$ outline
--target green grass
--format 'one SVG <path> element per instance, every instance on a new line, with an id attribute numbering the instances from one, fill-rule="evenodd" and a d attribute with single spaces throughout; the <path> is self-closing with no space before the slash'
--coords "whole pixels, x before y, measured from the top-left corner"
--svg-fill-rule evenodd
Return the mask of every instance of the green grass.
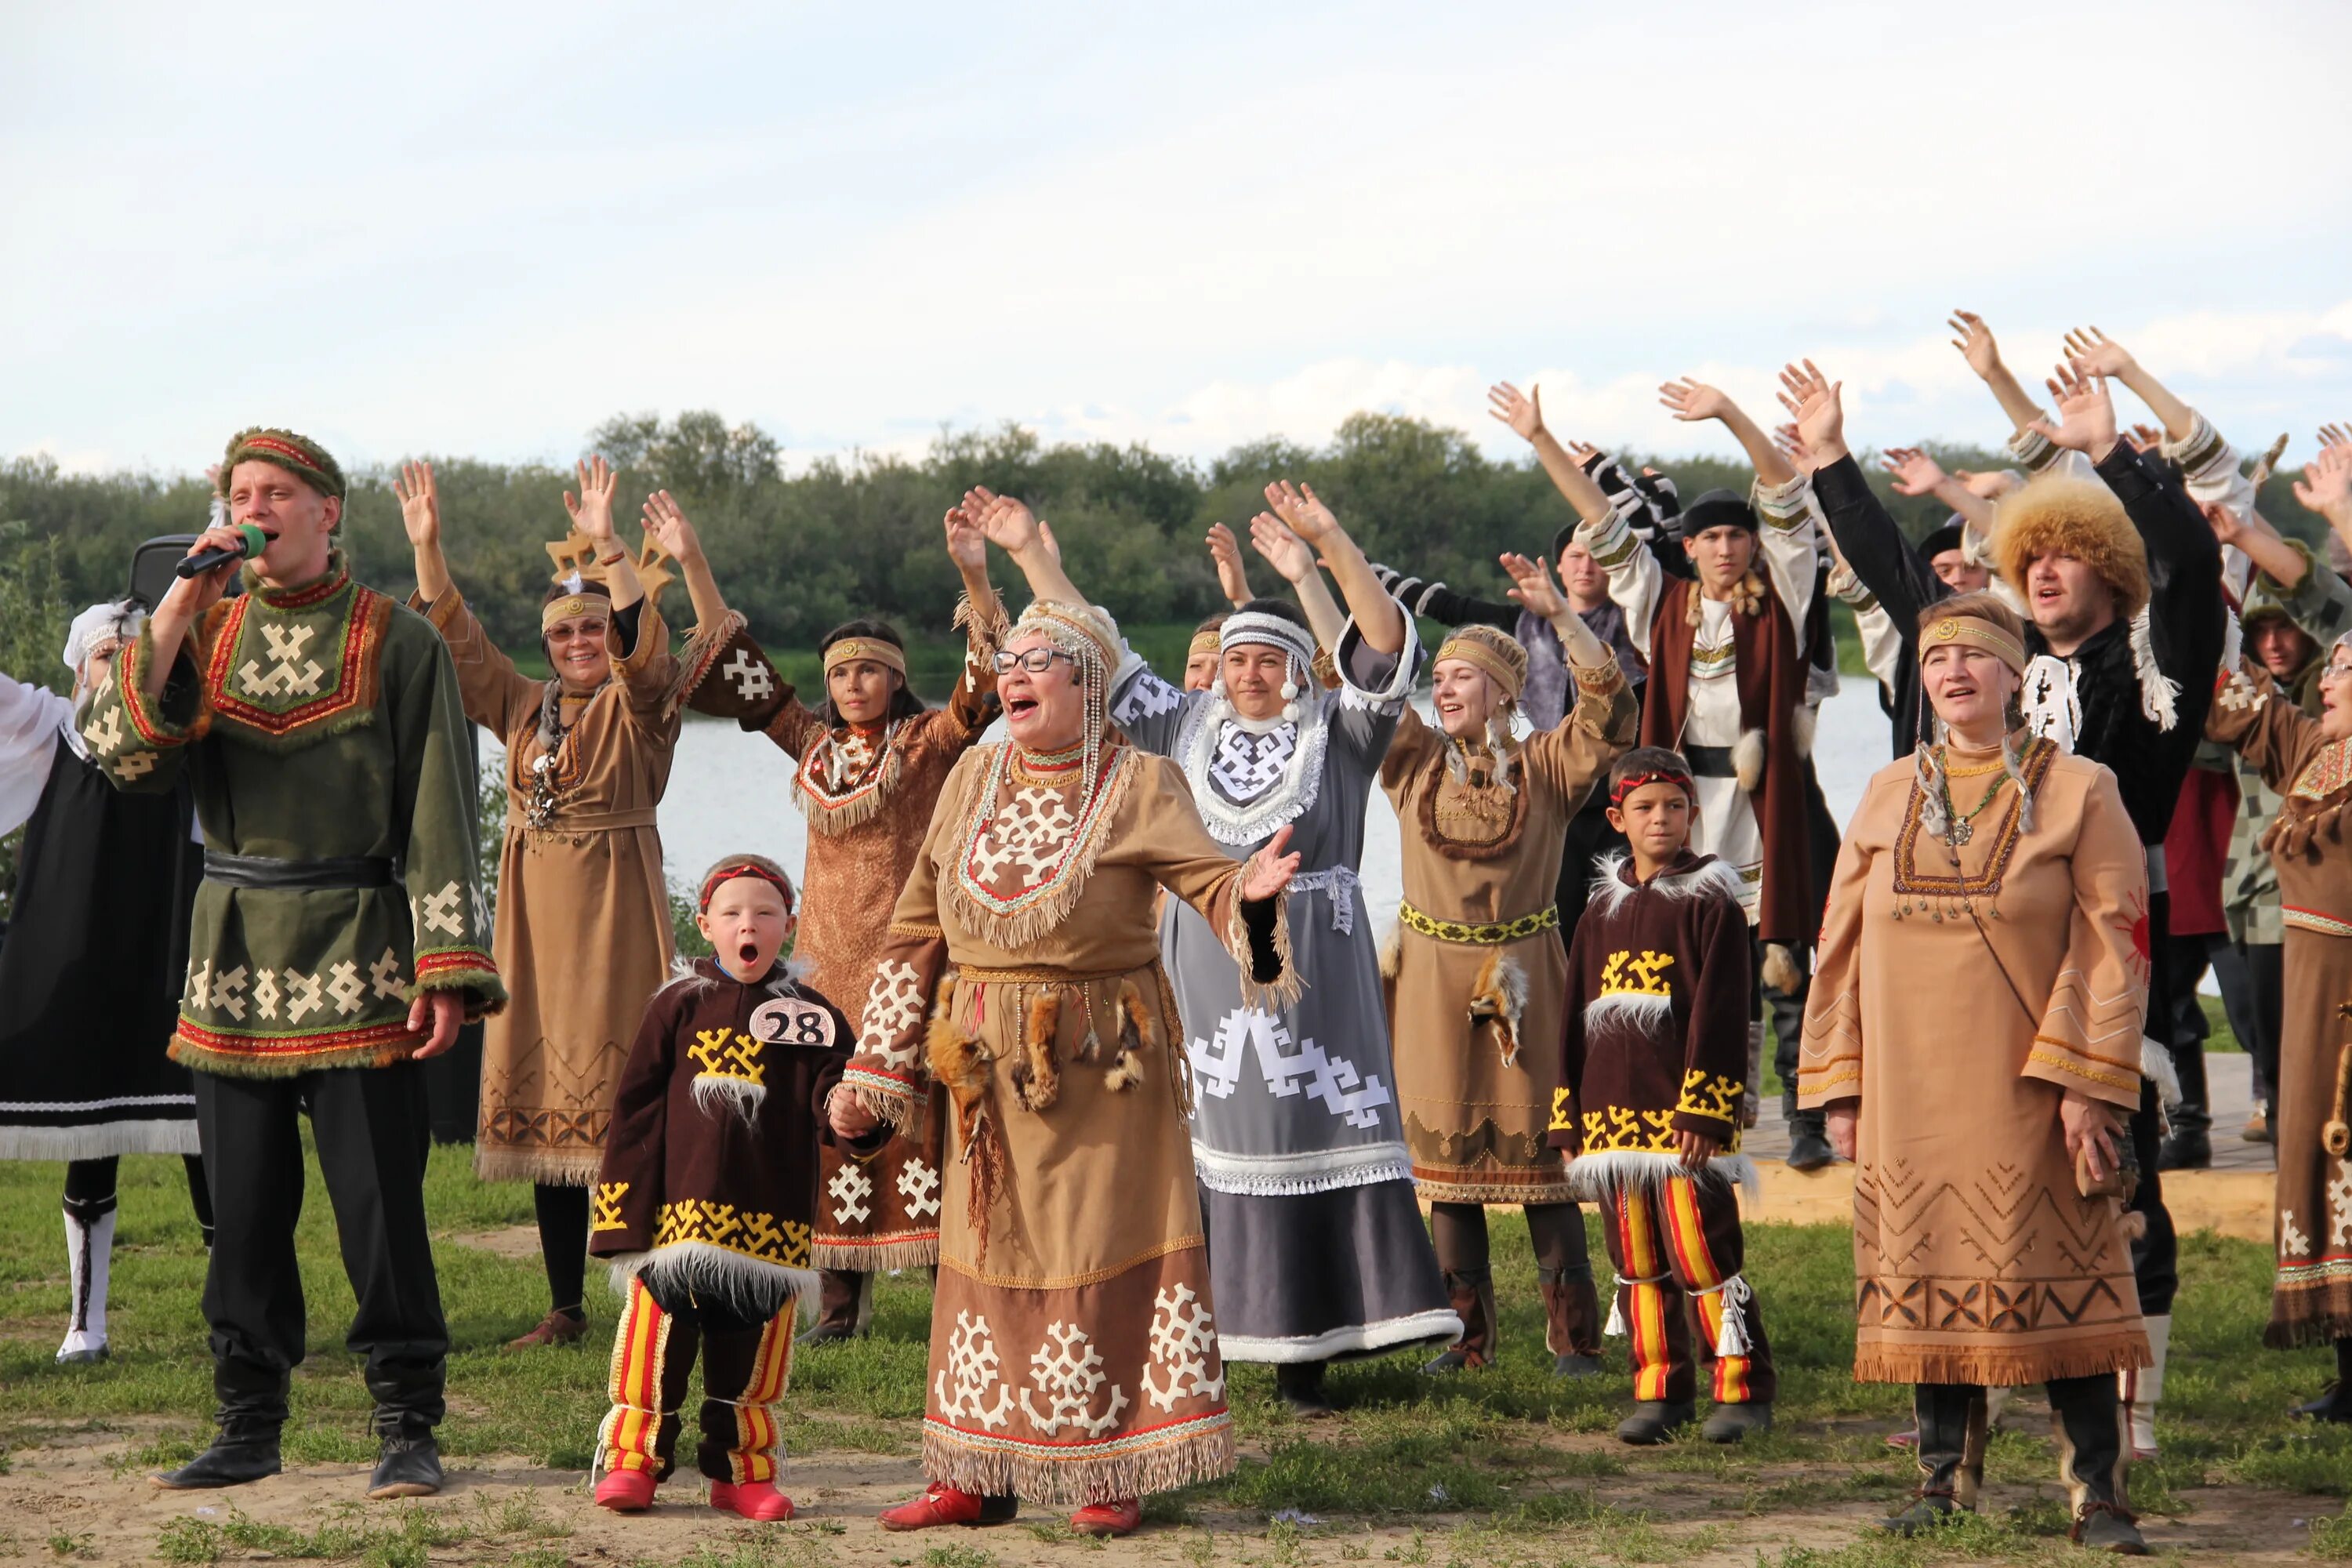
<path id="1" fill-rule="evenodd" d="M 1498 1213 L 1493 1227 L 1503 1347 L 1497 1365 L 1478 1375 L 1429 1380 L 1405 1356 L 1340 1364 L 1328 1379 L 1342 1412 L 1326 1423 L 1300 1424 L 1275 1403 L 1270 1368 L 1228 1369 L 1242 1461 L 1234 1476 L 1147 1501 L 1164 1554 L 1218 1563 L 1355 1560 L 1445 1563 L 1666 1562 L 1769 1536 L 1773 1521 L 1875 1515 L 1908 1491 L 1913 1469 L 1882 1437 L 1907 1415 L 1907 1390 L 1852 1382 L 1851 1237 L 1836 1226 L 1751 1228 L 1748 1258 L 1781 1366 L 1778 1429 L 1738 1449 L 1685 1442 L 1654 1450 L 1621 1449 L 1605 1439 L 1626 1406 L 1622 1342 L 1610 1342 L 1611 1376 L 1565 1383 L 1551 1378 L 1524 1222 Z M 198 1298 L 205 1266 L 175 1159 L 126 1158 L 112 1300 L 113 1360 L 62 1369 L 49 1360 L 66 1308 L 65 1258 L 54 1241 L 61 1166 L 0 1164 L 0 1226 L 26 1241 L 0 1258 L 0 1432 L 20 1474 L 58 1440 L 123 1434 L 122 1481 L 190 1454 L 208 1437 L 212 1395 Z M 2284 1412 L 2329 1375 L 2326 1354 L 2260 1350 L 2270 1273 L 2264 1248 L 2204 1234 L 2186 1237 L 2159 1462 L 2135 1471 L 2136 1502 L 2153 1516 L 2180 1513 L 2198 1489 L 2249 1485 L 2308 1495 L 2313 1552 L 2352 1556 L 2352 1431 L 2292 1425 Z M 545 1310 L 545 1288 L 534 1258 L 507 1258 L 448 1237 L 530 1222 L 529 1187 L 477 1183 L 463 1149 L 436 1150 L 426 1192 L 454 1348 L 444 1444 L 454 1467 L 503 1455 L 557 1468 L 584 1468 L 602 1414 L 611 1308 L 592 1295 L 595 1331 L 582 1346 L 520 1356 L 501 1348 Z M 163 1562 L 315 1559 L 396 1565 L 459 1560 L 551 1564 L 565 1560 L 562 1517 L 531 1494 L 467 1501 L 460 1496 L 396 1510 L 368 1506 L 266 1525 L 235 1511 L 176 1520 L 155 1539 Z M 784 1415 L 787 1452 L 911 1456 L 923 1400 L 929 1300 L 919 1273 L 879 1282 L 874 1335 L 799 1356 Z M 341 1344 L 352 1303 L 334 1251 L 331 1209 L 313 1165 L 299 1237 L 309 1299 L 310 1357 L 296 1378 L 289 1462 L 362 1463 L 373 1456 L 360 1364 Z M 1928 1549 L 1873 1541 L 1829 1553 L 1760 1548 L 1762 1562 L 1798 1564 L 1938 1562 L 1953 1555 L 2032 1562 L 2063 1547 L 2045 1418 L 2028 1390 L 1990 1447 L 1988 1479 L 2012 1513 L 1982 1518 Z M 824 1521 L 703 1548 L 698 1568 L 749 1568 L 829 1562 Z M 908 1544 L 908 1565 L 1024 1562 L 1023 1543 L 1065 1542 L 1050 1513 L 1019 1531 Z M 63 1518 L 36 1521 L 7 1549 L 20 1559 L 76 1562 L 82 1540 Z"/>

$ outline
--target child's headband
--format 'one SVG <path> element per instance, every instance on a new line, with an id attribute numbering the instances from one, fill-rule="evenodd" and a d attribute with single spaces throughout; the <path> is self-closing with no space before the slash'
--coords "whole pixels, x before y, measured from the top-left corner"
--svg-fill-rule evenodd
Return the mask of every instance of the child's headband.
<path id="1" fill-rule="evenodd" d="M 703 884 L 699 893 L 698 911 L 706 913 L 716 890 L 724 882 L 742 878 L 755 878 L 774 886 L 782 895 L 788 915 L 795 906 L 794 891 L 788 879 L 754 863 L 742 862 L 721 866 L 711 872 Z"/>
<path id="2" fill-rule="evenodd" d="M 1612 784 L 1610 803 L 1612 807 L 1621 808 L 1628 796 L 1636 790 L 1653 784 L 1672 784 L 1680 788 L 1695 807 L 1696 804 L 1694 780 L 1688 773 L 1661 769 L 1651 769 L 1628 774 Z"/>

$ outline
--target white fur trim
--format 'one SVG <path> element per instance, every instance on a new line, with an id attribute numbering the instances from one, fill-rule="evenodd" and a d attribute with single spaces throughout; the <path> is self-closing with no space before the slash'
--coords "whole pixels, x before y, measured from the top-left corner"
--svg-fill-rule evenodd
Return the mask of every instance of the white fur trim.
<path id="1" fill-rule="evenodd" d="M 1683 1177 L 1727 1188 L 1738 1186 L 1751 1205 L 1761 1196 L 1760 1180 L 1750 1157 L 1743 1153 L 1718 1154 L 1696 1173 L 1685 1169 L 1678 1155 L 1639 1150 L 1615 1150 L 1578 1154 L 1566 1167 L 1570 1187 L 1581 1201 L 1604 1201 L 1612 1192 L 1629 1189 L 1653 1194 L 1662 1190 L 1670 1178 Z"/>
<path id="2" fill-rule="evenodd" d="M 1813 751 L 1819 722 L 1819 706 L 1811 703 L 1799 705 L 1790 714 L 1797 753 L 1801 756 L 1810 756 Z"/>
<path id="3" fill-rule="evenodd" d="M 200 1152 L 198 1127 L 193 1114 L 186 1118 L 107 1121 L 70 1128 L 16 1127 L 0 1130 L 0 1161 L 74 1161 L 129 1154 L 194 1154 Z"/>
<path id="4" fill-rule="evenodd" d="M 1622 1022 L 1650 1034 L 1672 1021 L 1672 996 L 1621 991 L 1598 996 L 1585 1005 L 1582 1021 L 1588 1032 L 1596 1031 L 1608 1024 Z"/>
<path id="5" fill-rule="evenodd" d="M 2152 648 L 2152 626 L 2149 607 L 2145 605 L 2130 619 L 2129 638 L 2136 672 L 2141 690 L 2143 713 L 2164 731 L 2170 731 L 2177 724 L 2176 700 L 2180 691 L 2179 684 L 2164 676 L 2158 666 Z"/>
<path id="6" fill-rule="evenodd" d="M 1615 851 L 1595 858 L 1596 875 L 1590 886 L 1588 910 L 1597 906 L 1603 915 L 1613 916 L 1621 905 L 1637 890 L 1648 890 L 1671 899 L 1696 898 L 1712 896 L 1742 904 L 1744 885 L 1738 872 L 1727 862 L 1717 858 L 1693 870 L 1662 874 L 1653 879 L 1646 889 L 1638 889 L 1624 880 L 1619 871 L 1630 857 L 1623 851 Z"/>
<path id="7" fill-rule="evenodd" d="M 690 1291 L 697 1296 L 719 1298 L 750 1313 L 773 1313 L 795 1302 L 801 1320 L 814 1319 L 821 1282 L 816 1269 L 768 1263 L 704 1242 L 674 1242 L 645 1252 L 619 1255 L 609 1259 L 612 1289 L 625 1298 L 631 1279 L 642 1279 L 650 1288 Z"/>
<path id="8" fill-rule="evenodd" d="M 741 1120 L 747 1128 L 756 1129 L 756 1118 L 767 1092 L 765 1086 L 742 1078 L 713 1073 L 698 1073 L 691 1081 L 691 1094 L 696 1105 L 707 1114 L 718 1118 L 731 1113 Z"/>
<path id="9" fill-rule="evenodd" d="M 1765 731 L 1760 729 L 1750 729 L 1742 732 L 1733 749 L 1733 763 L 1738 785 L 1743 793 L 1752 794 L 1760 786 L 1766 763 L 1767 751 Z"/>
<path id="10" fill-rule="evenodd" d="M 2139 1068 L 2142 1075 L 2155 1084 L 2162 1106 L 2168 1107 L 2179 1104 L 2182 1090 L 2169 1050 L 2149 1037 L 2142 1036 Z"/>
<path id="11" fill-rule="evenodd" d="M 1297 1195 L 1411 1179 L 1411 1159 L 1401 1142 L 1372 1143 L 1332 1152 L 1321 1151 L 1265 1155 L 1240 1155 L 1216 1151 L 1195 1141 L 1193 1150 L 1197 1174 L 1202 1184 L 1215 1191 L 1243 1195 Z"/>
<path id="12" fill-rule="evenodd" d="M 1373 1352 L 1412 1343 L 1437 1341 L 1451 1344 L 1463 1337 L 1462 1319 L 1453 1310 L 1440 1309 L 1369 1324 L 1331 1330 L 1317 1335 L 1288 1338 L 1244 1336 L 1219 1333 L 1219 1350 L 1223 1360 L 1274 1364 L 1292 1364 L 1326 1360 L 1338 1355 Z"/>

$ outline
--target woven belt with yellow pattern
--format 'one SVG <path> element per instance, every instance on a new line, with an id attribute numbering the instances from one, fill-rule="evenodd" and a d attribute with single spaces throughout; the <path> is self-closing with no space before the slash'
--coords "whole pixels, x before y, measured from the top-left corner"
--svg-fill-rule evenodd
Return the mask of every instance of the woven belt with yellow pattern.
<path id="1" fill-rule="evenodd" d="M 1522 940 L 1559 925 L 1559 916 L 1556 905 L 1505 921 L 1471 923 L 1433 918 L 1404 900 L 1400 907 L 1400 920 L 1404 926 L 1433 940 L 1470 945 L 1497 945 Z"/>

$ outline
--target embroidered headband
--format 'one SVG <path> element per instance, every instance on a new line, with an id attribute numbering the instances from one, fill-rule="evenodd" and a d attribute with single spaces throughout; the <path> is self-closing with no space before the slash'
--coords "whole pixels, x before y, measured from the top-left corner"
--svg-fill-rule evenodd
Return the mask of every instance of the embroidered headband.
<path id="1" fill-rule="evenodd" d="M 791 914 L 796 905 L 795 893 L 789 879 L 751 861 L 722 863 L 706 878 L 699 893 L 698 912 L 707 912 L 716 890 L 726 881 L 745 878 L 757 879 L 775 887 L 783 897 L 787 915 Z"/>
<path id="2" fill-rule="evenodd" d="M 1475 665 L 1502 687 L 1507 700 L 1517 701 L 1525 687 L 1528 655 L 1517 639 L 1495 628 L 1480 626 L 1457 627 L 1438 648 L 1434 663 L 1453 658 Z"/>
<path id="3" fill-rule="evenodd" d="M 1220 651 L 1244 646 L 1275 647 L 1289 653 L 1302 668 L 1311 665 L 1317 647 L 1311 632 L 1280 616 L 1258 611 L 1238 611 L 1227 616 L 1218 633 Z"/>
<path id="4" fill-rule="evenodd" d="M 289 430 L 251 427 L 231 438 L 219 468 L 216 487 L 219 494 L 227 497 L 234 469 L 241 461 L 263 460 L 289 471 L 325 496 L 341 498 L 347 493 L 343 473 L 335 459 L 315 442 Z"/>
<path id="5" fill-rule="evenodd" d="M 1933 647 L 1964 642 L 1982 647 L 1994 654 L 2015 673 L 2022 674 L 2028 659 L 2021 645 L 1993 622 L 1971 616 L 1948 616 L 1930 623 L 1920 634 L 1918 652 L 1922 661 Z"/>
<path id="6" fill-rule="evenodd" d="M 560 620 L 592 616 L 601 622 L 609 622 L 609 601 L 580 594 L 573 594 L 552 601 L 543 606 L 541 620 L 542 636 L 548 633 Z"/>
<path id="7" fill-rule="evenodd" d="M 868 660 L 881 664 L 896 671 L 903 678 L 908 674 L 906 658 L 903 649 L 884 640 L 868 637 L 845 637 L 827 647 L 824 656 L 824 672 L 828 677 L 836 667 L 856 660 Z"/>
<path id="8" fill-rule="evenodd" d="M 1195 633 L 1188 646 L 1187 659 L 1203 654 L 1216 654 L 1221 651 L 1222 646 L 1220 632 L 1215 627 Z"/>
<path id="9" fill-rule="evenodd" d="M 1688 773 L 1662 769 L 1651 769 L 1628 774 L 1612 786 L 1610 805 L 1620 809 L 1628 796 L 1638 789 L 1653 784 L 1671 784 L 1679 787 L 1695 807 L 1696 804 L 1694 779 Z"/>

